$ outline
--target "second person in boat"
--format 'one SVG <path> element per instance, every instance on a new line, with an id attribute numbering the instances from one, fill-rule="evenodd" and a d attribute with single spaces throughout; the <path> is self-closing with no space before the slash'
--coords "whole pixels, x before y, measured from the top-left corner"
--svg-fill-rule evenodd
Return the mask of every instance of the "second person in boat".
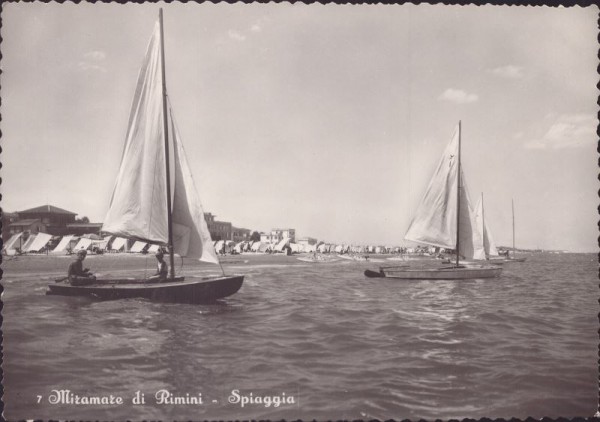
<path id="1" fill-rule="evenodd" d="M 94 283 L 96 281 L 96 277 L 91 273 L 89 269 L 83 267 L 83 262 L 86 258 L 87 252 L 86 250 L 79 250 L 76 255 L 76 260 L 69 265 L 68 270 L 68 279 L 71 284 L 75 286 L 85 285 Z"/>
<path id="2" fill-rule="evenodd" d="M 156 282 L 161 281 L 167 281 L 168 277 L 168 266 L 164 259 L 164 254 L 162 250 L 159 250 L 155 255 L 157 262 L 157 272 L 147 280 Z"/>

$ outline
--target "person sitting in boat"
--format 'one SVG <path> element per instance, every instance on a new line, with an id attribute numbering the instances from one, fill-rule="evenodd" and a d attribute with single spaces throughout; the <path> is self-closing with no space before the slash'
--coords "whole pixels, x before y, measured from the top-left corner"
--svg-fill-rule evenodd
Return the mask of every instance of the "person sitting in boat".
<path id="1" fill-rule="evenodd" d="M 165 281 L 168 277 L 168 266 L 164 259 L 164 254 L 162 250 L 156 252 L 155 256 L 157 260 L 157 272 L 147 280 L 150 281 Z"/>
<path id="2" fill-rule="evenodd" d="M 76 255 L 76 260 L 69 265 L 68 272 L 68 278 L 69 282 L 73 285 L 84 285 L 93 283 L 96 279 L 95 275 L 92 274 L 88 268 L 83 269 L 83 262 L 87 254 L 87 250 L 79 250 Z"/>

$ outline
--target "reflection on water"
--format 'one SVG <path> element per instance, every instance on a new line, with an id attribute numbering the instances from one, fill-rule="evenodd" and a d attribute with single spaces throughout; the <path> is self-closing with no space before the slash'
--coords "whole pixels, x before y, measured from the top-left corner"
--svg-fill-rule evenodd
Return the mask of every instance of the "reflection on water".
<path id="1" fill-rule="evenodd" d="M 5 415 L 10 419 L 26 418 L 113 419 L 216 419 L 283 418 L 352 419 L 501 417 L 588 416 L 595 412 L 596 388 L 596 264 L 594 255 L 537 255 L 532 256 L 524 263 L 507 265 L 500 279 L 453 281 L 410 281 L 364 278 L 363 271 L 374 264 L 346 261 L 327 264 L 306 264 L 289 257 L 239 258 L 227 270 L 247 274 L 244 285 L 237 295 L 212 305 L 161 304 L 136 299 L 100 302 L 74 297 L 44 296 L 45 285 L 58 275 L 57 263 L 5 263 L 4 295 Z M 96 405 L 48 404 L 47 397 L 53 389 L 67 389 L 79 395 L 120 395 L 126 402 L 118 406 Z M 265 396 L 294 397 L 294 404 L 269 405 L 229 403 L 232 389 L 255 400 Z M 154 392 L 165 389 L 177 396 L 203 396 L 203 404 L 155 404 Z M 130 402 L 137 391 L 145 394 L 146 404 L 137 406 Z M 107 271 L 125 273 L 129 264 L 120 261 Z M 204 274 L 205 268 L 189 268 L 187 274 Z"/>

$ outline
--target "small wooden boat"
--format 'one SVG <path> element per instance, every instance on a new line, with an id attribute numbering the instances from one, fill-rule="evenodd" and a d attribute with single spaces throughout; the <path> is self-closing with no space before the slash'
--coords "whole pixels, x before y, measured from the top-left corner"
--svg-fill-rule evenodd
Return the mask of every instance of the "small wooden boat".
<path id="1" fill-rule="evenodd" d="M 303 262 L 316 263 L 330 263 L 338 261 L 338 258 L 331 256 L 321 254 L 318 254 L 314 255 L 310 255 L 302 257 L 297 257 L 297 259 Z"/>
<path id="2" fill-rule="evenodd" d="M 192 174 L 174 118 L 172 107 L 168 100 L 166 86 L 162 8 L 150 40 L 139 76 L 131 111 L 125 145 L 109 209 L 103 223 L 102 232 L 161 246 L 167 249 L 170 263 L 168 277 L 160 281 L 126 279 L 84 280 L 86 285 L 52 284 L 48 286 L 47 295 L 88 296 L 104 299 L 118 299 L 138 297 L 156 300 L 189 303 L 204 303 L 232 295 L 240 289 L 244 278 L 240 275 L 225 275 L 209 278 L 191 278 L 187 280 L 175 274 L 174 254 L 220 265 L 205 219 Z"/>
<path id="3" fill-rule="evenodd" d="M 129 279 L 100 279 L 91 284 L 80 286 L 73 286 L 67 283 L 48 285 L 47 295 L 80 296 L 86 296 L 101 300 L 109 300 L 133 298 L 144 298 L 157 301 L 196 304 L 209 303 L 234 294 L 241 288 L 244 276 L 223 276 L 221 277 L 207 277 L 201 278 L 189 277 L 185 280 L 181 277 L 177 277 L 172 281 L 163 282 Z"/>
<path id="4" fill-rule="evenodd" d="M 341 259 L 360 262 L 385 262 L 385 260 L 378 258 L 371 258 L 371 257 L 367 255 L 351 254 L 337 254 L 337 257 Z"/>
<path id="5" fill-rule="evenodd" d="M 525 262 L 527 258 L 525 257 L 519 258 L 508 257 L 504 258 L 496 259 L 492 259 L 489 261 L 495 265 L 498 265 L 508 263 L 518 263 Z"/>

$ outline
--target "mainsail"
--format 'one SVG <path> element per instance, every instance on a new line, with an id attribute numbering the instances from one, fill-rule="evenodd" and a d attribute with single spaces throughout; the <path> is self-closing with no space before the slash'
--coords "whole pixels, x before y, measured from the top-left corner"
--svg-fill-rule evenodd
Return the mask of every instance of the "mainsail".
<path id="1" fill-rule="evenodd" d="M 484 217 L 483 200 L 483 196 L 481 196 L 477 204 L 474 214 L 477 230 L 480 237 L 476 240 L 481 240 L 481 247 L 483 248 L 485 255 L 483 258 L 475 258 L 478 259 L 486 259 L 492 256 L 497 256 L 499 255 L 492 235 L 488 225 Z"/>
<path id="2" fill-rule="evenodd" d="M 190 169 L 185 156 L 179 133 L 172 118 L 172 111 L 169 104 L 167 113 L 168 125 L 164 125 L 163 102 L 163 81 L 160 25 L 157 21 L 139 75 L 130 115 L 125 146 L 109 209 L 105 218 L 102 230 L 111 234 L 164 245 L 168 244 L 168 226 L 166 157 L 164 141 L 166 134 L 173 144 L 169 145 L 171 206 L 173 229 L 173 251 L 183 256 L 193 257 L 204 261 L 218 263 L 218 259 L 210 238 L 202 207 L 198 198 Z M 164 134 L 166 126 L 170 133 Z"/>
<path id="3" fill-rule="evenodd" d="M 455 131 L 439 162 L 433 177 L 430 182 L 406 234 L 404 239 L 447 249 L 456 249 L 458 240 L 459 255 L 469 259 L 478 259 L 483 252 L 478 237 L 482 237 L 476 228 L 471 205 L 468 194 L 464 174 L 461 167 L 459 181 L 459 148 L 460 126 L 458 126 Z"/>

